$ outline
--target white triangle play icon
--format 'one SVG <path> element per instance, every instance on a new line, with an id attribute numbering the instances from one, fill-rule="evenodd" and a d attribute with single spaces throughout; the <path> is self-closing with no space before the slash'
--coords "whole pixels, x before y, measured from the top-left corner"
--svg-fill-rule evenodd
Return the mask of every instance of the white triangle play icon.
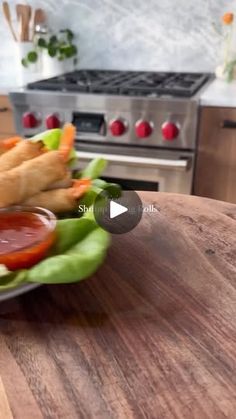
<path id="1" fill-rule="evenodd" d="M 113 201 L 110 201 L 110 217 L 111 219 L 115 218 L 128 211 L 128 208 Z"/>

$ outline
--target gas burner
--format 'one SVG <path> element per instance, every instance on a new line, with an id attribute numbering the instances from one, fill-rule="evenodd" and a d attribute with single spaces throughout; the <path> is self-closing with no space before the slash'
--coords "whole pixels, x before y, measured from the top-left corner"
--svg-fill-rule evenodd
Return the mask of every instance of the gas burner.
<path id="1" fill-rule="evenodd" d="M 191 98 L 208 80 L 210 75 L 201 73 L 179 73 L 123 71 L 107 70 L 78 70 L 73 72 L 67 73 L 59 76 L 26 85 L 29 90 L 39 90 L 71 92 L 114 95 L 124 96 L 157 97 L 167 96 Z"/>

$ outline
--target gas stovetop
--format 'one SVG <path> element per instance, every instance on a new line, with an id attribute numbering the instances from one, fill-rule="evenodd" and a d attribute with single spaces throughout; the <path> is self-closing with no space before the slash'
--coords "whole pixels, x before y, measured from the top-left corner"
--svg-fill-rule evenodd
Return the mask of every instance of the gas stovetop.
<path id="1" fill-rule="evenodd" d="M 33 83 L 28 84 L 27 88 L 31 90 L 43 90 L 61 92 L 66 92 L 120 95 L 125 96 L 160 97 L 165 96 L 191 98 L 209 79 L 210 75 L 202 73 L 181 73 L 159 72 L 129 71 L 95 70 L 78 70 L 66 74 Z"/>

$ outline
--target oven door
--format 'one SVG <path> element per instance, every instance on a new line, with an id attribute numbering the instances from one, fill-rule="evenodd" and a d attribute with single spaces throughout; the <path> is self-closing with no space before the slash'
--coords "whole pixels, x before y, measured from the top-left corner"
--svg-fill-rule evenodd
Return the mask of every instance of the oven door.
<path id="1" fill-rule="evenodd" d="M 122 154 L 110 153 L 107 149 L 106 152 L 85 151 L 78 147 L 81 150 L 77 152 L 79 168 L 83 168 L 94 158 L 102 157 L 106 159 L 108 164 L 103 176 L 104 179 L 115 183 L 119 183 L 124 189 L 145 190 L 191 194 L 192 188 L 194 157 L 194 153 L 182 152 L 175 151 L 171 153 L 164 151 L 160 151 L 153 153 L 154 157 L 148 156 L 144 156 L 136 155 Z"/>

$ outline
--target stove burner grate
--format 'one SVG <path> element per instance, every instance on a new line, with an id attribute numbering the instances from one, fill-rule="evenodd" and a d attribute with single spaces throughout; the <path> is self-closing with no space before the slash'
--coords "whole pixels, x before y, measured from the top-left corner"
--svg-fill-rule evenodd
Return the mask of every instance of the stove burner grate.
<path id="1" fill-rule="evenodd" d="M 209 78 L 209 74 L 197 73 L 179 73 L 124 71 L 107 70 L 78 70 L 73 72 L 33 83 L 28 84 L 27 88 L 31 90 L 41 90 L 69 92 L 75 92 L 98 94 L 133 96 L 138 96 L 157 97 L 161 96 L 184 97 L 191 97 L 206 83 Z"/>

